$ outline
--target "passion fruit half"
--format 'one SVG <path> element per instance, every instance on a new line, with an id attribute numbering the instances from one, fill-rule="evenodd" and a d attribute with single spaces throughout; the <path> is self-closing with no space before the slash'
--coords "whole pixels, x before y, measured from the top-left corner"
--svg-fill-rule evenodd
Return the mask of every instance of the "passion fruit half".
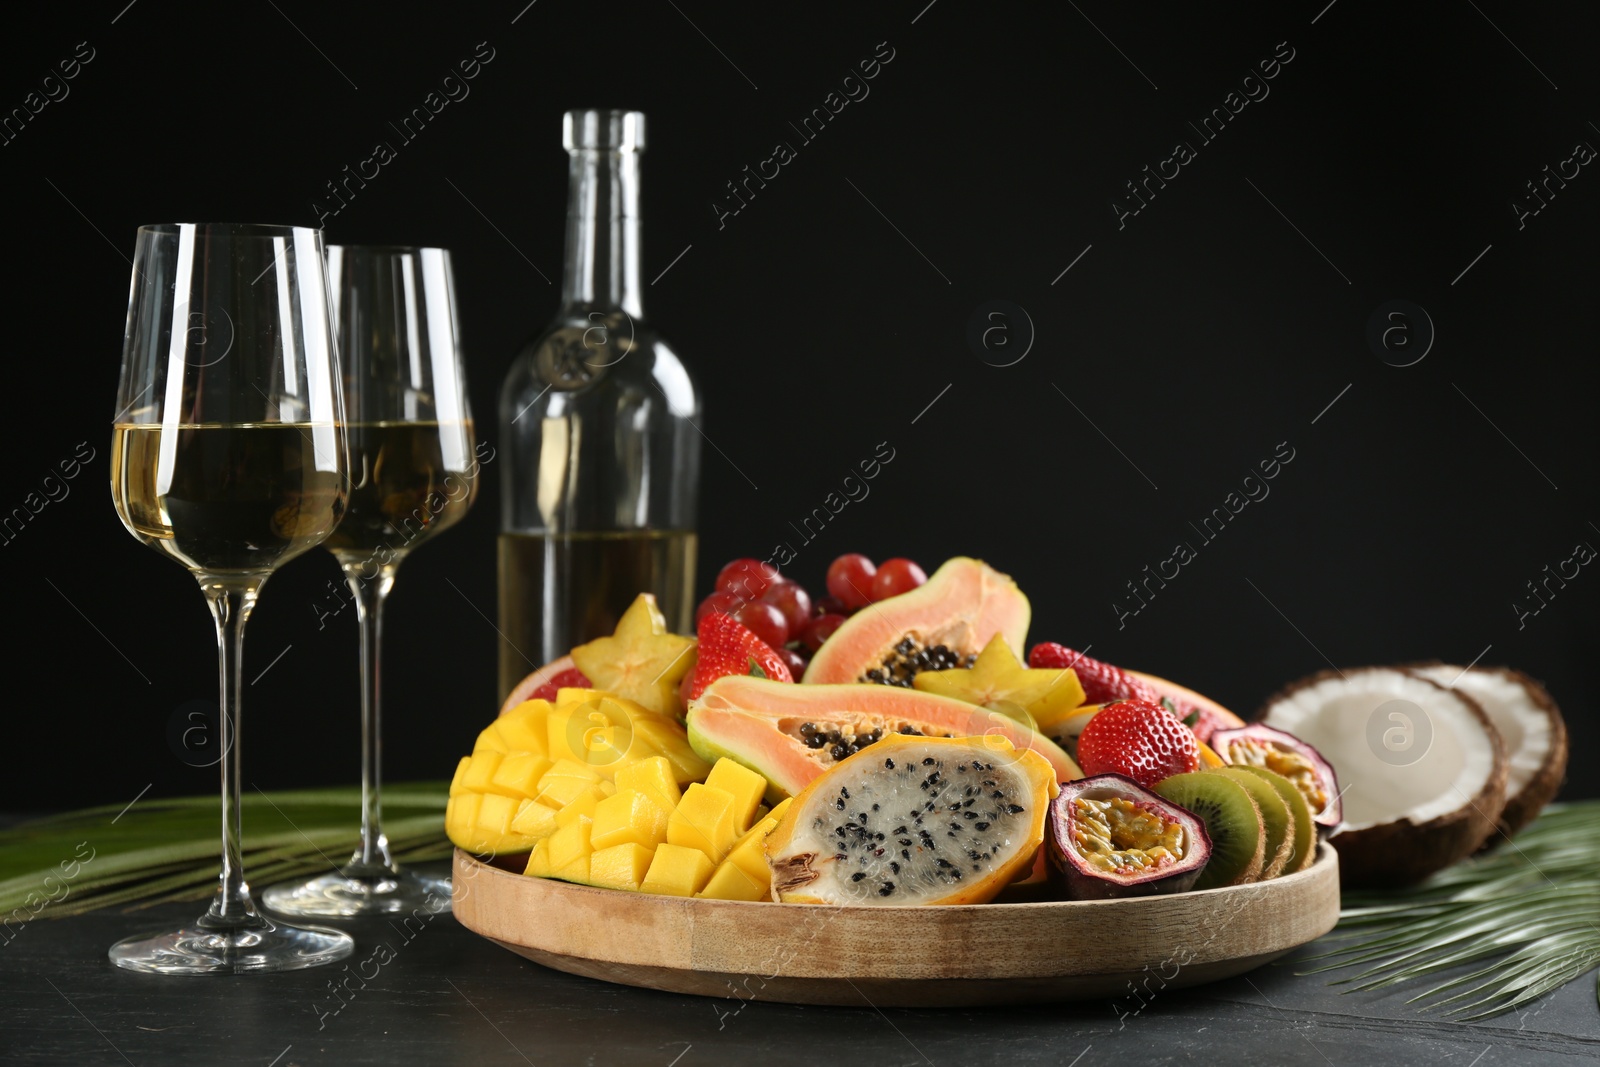
<path id="1" fill-rule="evenodd" d="M 1314 821 L 1324 832 L 1331 832 L 1342 822 L 1342 803 L 1334 769 L 1316 748 L 1285 731 L 1258 723 L 1235 729 L 1218 729 L 1212 735 L 1211 746 L 1230 765 L 1261 767 L 1288 779 L 1302 793 L 1311 809 Z"/>
<path id="2" fill-rule="evenodd" d="M 1052 875 L 1067 897 L 1078 900 L 1109 899 L 1181 892 L 1192 888 L 1211 856 L 1211 843 L 1203 821 L 1187 810 L 1169 802 L 1121 774 L 1108 773 L 1065 783 L 1050 807 L 1046 847 Z"/>

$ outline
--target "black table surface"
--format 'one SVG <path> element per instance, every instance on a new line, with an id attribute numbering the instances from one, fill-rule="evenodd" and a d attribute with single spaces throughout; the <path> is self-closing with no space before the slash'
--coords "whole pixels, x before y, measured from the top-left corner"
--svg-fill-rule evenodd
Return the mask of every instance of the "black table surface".
<path id="1" fill-rule="evenodd" d="M 1174 1064 L 1443 1065 L 1466 1067 L 1600 1063 L 1600 1018 L 1592 973 L 1519 1011 L 1473 1023 L 1444 1020 L 1405 1003 L 1419 988 L 1348 993 L 1328 985 L 1329 975 L 1296 975 L 1296 963 L 1309 949 L 1239 978 L 1191 990 L 1168 990 L 1120 1001 L 963 1010 L 798 1006 L 668 994 L 608 984 L 544 969 L 474 935 L 444 915 L 421 927 L 370 919 L 346 924 L 359 944 L 347 962 L 297 973 L 200 978 L 144 976 L 120 971 L 107 960 L 107 946 L 124 936 L 179 925 L 202 910 L 189 904 L 54 920 L 38 917 L 0 947 L 0 1064 L 242 1064 L 272 1067 L 299 1065 L 634 1065 L 672 1067 L 868 1064 L 897 1067 L 985 1064 L 1139 1065 Z"/>

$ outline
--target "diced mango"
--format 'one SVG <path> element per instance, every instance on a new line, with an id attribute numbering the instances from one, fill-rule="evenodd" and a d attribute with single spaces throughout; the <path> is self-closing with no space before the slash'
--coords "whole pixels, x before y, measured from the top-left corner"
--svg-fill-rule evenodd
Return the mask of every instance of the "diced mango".
<path id="1" fill-rule="evenodd" d="M 515 752 L 504 755 L 491 779 L 491 787 L 493 791 L 519 797 L 536 797 L 539 792 L 539 782 L 552 765 L 550 760 L 541 754 L 533 752 Z"/>
<path id="2" fill-rule="evenodd" d="M 777 820 L 767 819 L 752 828 L 730 850 L 721 866 L 735 866 L 755 882 L 770 885 L 770 872 L 764 848 L 765 839 L 777 825 Z"/>
<path id="3" fill-rule="evenodd" d="M 557 814 L 555 810 L 529 799 L 524 799 L 512 819 L 511 830 L 517 834 L 538 841 L 555 832 L 557 828 Z"/>
<path id="4" fill-rule="evenodd" d="M 682 795 L 670 762 L 663 756 L 653 756 L 620 768 L 615 772 L 614 780 L 619 791 L 630 790 L 643 794 L 657 804 L 664 817 L 670 815 L 677 805 Z"/>
<path id="5" fill-rule="evenodd" d="M 624 765 L 650 753 L 634 753 L 633 716 L 627 706 L 609 697 L 598 698 L 557 708 L 547 719 L 547 748 L 554 758 L 571 760 L 595 767 L 603 776 L 610 777 L 618 765 Z"/>
<path id="6" fill-rule="evenodd" d="M 469 765 L 465 768 L 462 774 L 461 787 L 463 791 L 484 793 L 492 791 L 492 779 L 504 757 L 504 753 L 497 750 L 486 750 L 474 754 Z"/>
<path id="7" fill-rule="evenodd" d="M 533 846 L 534 840 L 513 830 L 510 825 L 519 801 L 496 794 L 465 793 L 447 800 L 446 831 L 451 841 L 465 851 L 481 854 L 496 854 L 526 851 Z"/>
<path id="8" fill-rule="evenodd" d="M 695 752 L 689 744 L 683 727 L 673 720 L 657 716 L 637 717 L 633 724 L 636 743 L 640 741 L 668 759 L 672 767 L 676 781 L 681 787 L 693 782 L 702 782 L 710 771 L 710 765 Z"/>
<path id="9" fill-rule="evenodd" d="M 471 791 L 465 784 L 466 775 L 473 761 L 473 757 L 469 756 L 460 758 L 449 789 L 449 796 L 454 797 Z"/>
<path id="10" fill-rule="evenodd" d="M 722 789 L 734 797 L 733 815 L 737 830 L 742 832 L 754 823 L 756 811 L 769 784 L 765 777 L 731 759 L 721 758 L 715 763 L 705 781 L 706 787 Z"/>
<path id="11" fill-rule="evenodd" d="M 551 707 L 545 700 L 526 701 L 481 731 L 473 752 L 489 750 L 503 752 L 531 751 L 546 755 L 547 717 Z"/>
<path id="12" fill-rule="evenodd" d="M 588 787 L 560 809 L 554 817 L 557 827 L 566 827 L 580 818 L 587 818 L 592 820 L 599 803 L 608 798 L 602 787 L 608 783 L 600 783 Z"/>
<path id="13" fill-rule="evenodd" d="M 704 898 L 729 900 L 754 901 L 767 899 L 770 894 L 770 878 L 763 883 L 754 882 L 741 868 L 725 861 L 714 872 L 704 887 L 697 895 Z"/>
<path id="14" fill-rule="evenodd" d="M 637 891 L 646 877 L 654 855 L 654 849 L 635 843 L 623 843 L 608 847 L 596 849 L 590 857 L 589 870 L 589 884 L 601 887 Z"/>
<path id="15" fill-rule="evenodd" d="M 536 797 L 541 803 L 558 808 L 565 806 L 600 780 L 600 775 L 593 769 L 584 764 L 568 759 L 558 759 L 539 781 Z"/>
<path id="16" fill-rule="evenodd" d="M 590 878 L 590 866 L 591 854 L 585 853 L 577 857 L 564 867 L 556 869 L 550 877 L 580 884 L 589 884 Z"/>
<path id="17" fill-rule="evenodd" d="M 734 843 L 740 830 L 735 821 L 735 798 L 729 791 L 696 783 L 689 786 L 668 821 L 667 841 L 671 844 L 698 849 L 714 864 L 720 862 Z"/>
<path id="18" fill-rule="evenodd" d="M 559 689 L 554 707 L 558 709 L 613 695 L 603 690 L 573 687 Z"/>
<path id="19" fill-rule="evenodd" d="M 590 837 L 592 819 L 587 816 L 582 816 L 559 828 L 549 839 L 549 857 L 552 868 L 559 871 L 580 857 L 585 856 L 592 852 Z"/>
<path id="20" fill-rule="evenodd" d="M 633 790 L 621 790 L 615 795 L 599 802 L 593 813 L 594 823 L 591 833 L 592 844 L 597 851 L 626 843 L 632 843 L 648 849 L 653 849 L 666 840 L 668 816 L 648 796 Z"/>
<path id="21" fill-rule="evenodd" d="M 524 873 L 529 876 L 552 877 L 554 870 L 549 863 L 549 850 L 548 839 L 538 841 L 530 854 L 528 863 Z"/>
<path id="22" fill-rule="evenodd" d="M 640 887 L 643 892 L 688 897 L 703 889 L 713 872 L 714 866 L 705 853 L 698 849 L 667 843 L 657 848 L 644 880 Z"/>

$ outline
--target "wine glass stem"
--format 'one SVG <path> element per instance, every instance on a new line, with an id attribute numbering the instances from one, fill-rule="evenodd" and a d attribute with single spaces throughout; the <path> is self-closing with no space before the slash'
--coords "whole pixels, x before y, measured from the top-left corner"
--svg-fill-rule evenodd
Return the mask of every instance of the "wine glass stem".
<path id="1" fill-rule="evenodd" d="M 367 576 L 362 566 L 345 566 L 345 573 L 357 605 L 361 648 L 362 812 L 361 845 L 351 862 L 360 867 L 395 869 L 381 826 L 381 660 L 382 616 L 385 600 L 392 587 L 396 564 L 380 567 L 375 575 Z"/>
<path id="2" fill-rule="evenodd" d="M 244 875 L 241 851 L 240 778 L 240 711 L 242 684 L 243 633 L 246 624 L 266 577 L 232 578 L 201 576 L 200 583 L 216 624 L 219 669 L 221 814 L 222 851 L 219 887 L 203 922 L 219 926 L 231 926 L 255 920 L 256 912 Z"/>

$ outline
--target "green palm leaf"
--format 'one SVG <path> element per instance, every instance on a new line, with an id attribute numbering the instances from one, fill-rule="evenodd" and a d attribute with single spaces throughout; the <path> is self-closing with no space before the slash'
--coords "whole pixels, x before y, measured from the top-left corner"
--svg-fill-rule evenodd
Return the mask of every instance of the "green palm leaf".
<path id="1" fill-rule="evenodd" d="M 61 917 L 113 906 L 135 908 L 163 902 L 206 899 L 216 888 L 220 846 L 220 805 L 214 796 L 142 800 L 129 808 L 113 804 L 52 816 L 0 831 L 0 938 L 9 939 L 7 931 L 33 917 Z M 360 790 L 351 788 L 246 793 L 242 799 L 243 857 L 246 875 L 255 886 L 326 871 L 346 861 L 359 842 Z M 394 858 L 410 864 L 449 857 L 451 847 L 442 830 L 448 788 L 442 783 L 402 783 L 384 786 L 384 827 Z"/>
<path id="2" fill-rule="evenodd" d="M 1359 972 L 1334 982 L 1356 989 L 1381 988 L 1418 980 L 1486 960 L 1487 965 L 1447 979 L 1413 996 L 1408 1002 L 1475 1020 L 1515 1010 L 1600 965 L 1600 800 L 1551 806 L 1513 841 L 1440 873 L 1422 884 L 1405 890 L 1345 892 L 1340 924 L 1327 941 L 1337 947 L 1308 959 L 1322 963 L 1299 973 L 1312 974 L 1359 967 Z"/>

